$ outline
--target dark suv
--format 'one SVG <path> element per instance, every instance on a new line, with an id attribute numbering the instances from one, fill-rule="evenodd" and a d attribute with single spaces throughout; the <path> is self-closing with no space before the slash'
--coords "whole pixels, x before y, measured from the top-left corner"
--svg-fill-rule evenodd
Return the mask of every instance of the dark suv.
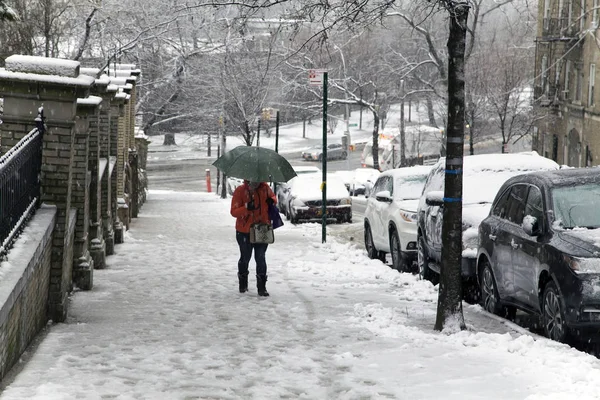
<path id="1" fill-rule="evenodd" d="M 477 269 L 482 294 L 481 303 L 486 310 L 497 314 L 514 315 L 516 308 L 540 315 L 546 335 L 556 341 L 564 341 L 570 336 L 594 340 L 600 332 L 600 168 L 588 168 L 532 173 L 511 178 L 500 189 L 493 204 L 490 214 L 479 226 L 479 243 Z"/>
<path id="2" fill-rule="evenodd" d="M 499 189 L 509 178 L 526 173 L 559 169 L 559 165 L 551 160 L 540 156 L 534 152 L 529 153 L 503 154 L 492 154 L 465 156 L 463 161 L 462 238 L 463 245 L 462 258 L 462 266 L 463 287 L 465 299 L 472 302 L 478 299 L 478 290 L 476 276 L 476 263 L 478 244 L 478 228 L 481 221 L 488 216 L 493 200 Z M 418 207 L 418 222 L 417 247 L 419 271 L 422 277 L 437 284 L 441 268 L 441 256 L 443 244 L 442 230 L 443 220 L 443 205 L 445 174 L 445 158 L 441 158 L 433 167 L 427 179 Z"/>

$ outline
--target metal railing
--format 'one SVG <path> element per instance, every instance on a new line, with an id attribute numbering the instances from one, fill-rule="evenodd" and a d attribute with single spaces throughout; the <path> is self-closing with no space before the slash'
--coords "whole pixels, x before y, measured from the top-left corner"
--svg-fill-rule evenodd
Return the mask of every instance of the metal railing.
<path id="1" fill-rule="evenodd" d="M 569 37 L 576 36 L 578 31 L 580 27 L 578 21 L 572 21 L 570 22 L 568 18 L 543 18 L 543 35 L 546 37 Z"/>
<path id="2" fill-rule="evenodd" d="M 6 256 L 8 251 L 23 228 L 38 206 L 40 195 L 40 176 L 42 160 L 42 132 L 36 127 L 6 153 L 0 157 L 0 259 Z"/>

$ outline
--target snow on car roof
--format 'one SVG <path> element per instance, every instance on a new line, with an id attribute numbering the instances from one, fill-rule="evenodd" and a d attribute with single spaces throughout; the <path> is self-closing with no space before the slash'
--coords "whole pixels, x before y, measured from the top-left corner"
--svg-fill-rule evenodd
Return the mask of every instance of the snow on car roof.
<path id="1" fill-rule="evenodd" d="M 433 166 L 422 166 L 418 165 L 420 166 L 415 166 L 399 168 L 394 169 L 385 171 L 380 175 L 385 176 L 392 176 L 395 178 L 413 176 L 421 176 L 429 174 Z"/>
<path id="2" fill-rule="evenodd" d="M 322 199 L 321 185 L 322 181 L 319 176 L 315 176 L 314 174 L 308 174 L 295 177 L 290 181 L 290 189 L 295 197 L 303 201 L 320 200 Z M 348 191 L 342 180 L 334 175 L 328 174 L 327 179 L 327 198 L 332 199 L 339 199 L 349 197 Z"/>
<path id="3" fill-rule="evenodd" d="M 547 158 L 539 156 L 537 152 L 529 152 L 525 153 L 505 154 L 491 154 L 467 156 L 464 157 L 463 171 L 463 204 L 482 204 L 486 203 L 491 204 L 501 186 L 511 177 L 524 173 L 549 170 L 558 170 L 560 167 L 557 163 Z M 446 159 L 442 158 L 438 163 L 438 168 L 444 165 Z"/>
<path id="4" fill-rule="evenodd" d="M 296 173 L 316 172 L 321 172 L 321 171 L 318 167 L 314 166 L 292 166 L 292 167 Z"/>
<path id="5" fill-rule="evenodd" d="M 463 160 L 463 168 L 464 174 L 475 173 L 482 171 L 538 171 L 558 169 L 561 168 L 557 163 L 550 159 L 540 156 L 536 151 L 519 153 L 509 154 L 486 154 L 465 156 Z M 445 164 L 445 157 L 441 157 L 437 164 Z"/>

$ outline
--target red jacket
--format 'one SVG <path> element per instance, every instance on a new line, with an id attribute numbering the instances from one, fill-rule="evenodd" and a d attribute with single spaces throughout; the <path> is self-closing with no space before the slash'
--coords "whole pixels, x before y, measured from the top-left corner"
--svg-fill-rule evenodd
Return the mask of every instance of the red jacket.
<path id="1" fill-rule="evenodd" d="M 249 185 L 246 182 L 234 191 L 231 204 L 231 215 L 236 218 L 236 230 L 243 233 L 250 233 L 250 226 L 254 223 L 270 223 L 268 211 L 268 205 L 266 202 L 267 198 L 271 198 L 276 205 L 277 198 L 269 186 L 265 182 L 261 183 L 257 189 L 251 192 Z M 254 200 L 255 210 L 251 211 L 246 208 L 246 204 L 252 200 Z"/>

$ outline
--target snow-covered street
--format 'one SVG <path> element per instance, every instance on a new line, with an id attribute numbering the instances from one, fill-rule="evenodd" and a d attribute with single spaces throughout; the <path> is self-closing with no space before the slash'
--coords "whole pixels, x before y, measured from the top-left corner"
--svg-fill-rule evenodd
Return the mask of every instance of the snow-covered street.
<path id="1" fill-rule="evenodd" d="M 325 399 L 600 399 L 600 362 L 595 358 L 555 342 L 527 334 L 511 324 L 492 319 L 473 306 L 465 308 L 469 331 L 439 333 L 432 331 L 437 293 L 429 282 L 419 281 L 411 274 L 400 274 L 379 262 L 368 259 L 363 250 L 333 239 L 321 245 L 319 224 L 287 225 L 276 231 L 276 242 L 267 252 L 270 298 L 258 298 L 252 278 L 250 293 L 237 293 L 236 265 L 238 254 L 228 200 L 221 200 L 213 194 L 152 190 L 140 216 L 127 233 L 126 243 L 117 247 L 117 254 L 108 258 L 108 269 L 95 271 L 95 290 L 74 294 L 69 322 L 52 326 L 33 356 L 3 394 L 0 399 L 265 399 L 288 398 Z"/>

